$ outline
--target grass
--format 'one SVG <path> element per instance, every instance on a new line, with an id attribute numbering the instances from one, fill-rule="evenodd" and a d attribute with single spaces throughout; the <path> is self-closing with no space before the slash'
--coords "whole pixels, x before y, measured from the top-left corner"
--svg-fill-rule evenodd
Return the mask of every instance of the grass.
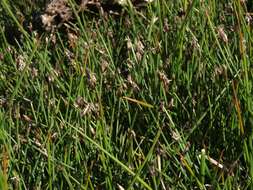
<path id="1" fill-rule="evenodd" d="M 52 34 L 44 32 L 38 38 L 35 33 L 29 34 L 23 28 L 17 10 L 28 5 L 31 1 L 20 1 L 16 4 L 6 0 L 1 1 L 0 16 L 5 18 L 1 21 L 0 46 L 0 178 L 0 189 L 227 189 L 253 189 L 253 144 L 253 118 L 252 21 L 248 22 L 253 5 L 236 2 L 210 0 L 206 1 L 173 1 L 157 0 L 140 10 L 128 5 L 124 9 L 124 15 L 117 16 L 105 13 L 88 13 L 76 14 L 76 19 L 69 23 L 69 38 L 66 31 L 59 30 Z M 10 23 L 24 33 L 18 44 L 10 45 L 4 30 Z M 20 10 L 27 17 L 33 11 L 29 8 Z M 42 9 L 34 3 L 33 9 Z"/>

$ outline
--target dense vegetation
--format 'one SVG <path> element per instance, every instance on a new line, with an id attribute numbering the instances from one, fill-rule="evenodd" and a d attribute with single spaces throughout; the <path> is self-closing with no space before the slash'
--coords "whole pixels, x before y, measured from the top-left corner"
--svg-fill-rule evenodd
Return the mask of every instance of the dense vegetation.
<path id="1" fill-rule="evenodd" d="M 253 58 L 252 5 L 250 1 L 229 1 L 223 0 L 191 1 L 155 0 L 151 3 L 134 5 L 129 2 L 122 7 L 114 9 L 112 4 L 105 9 L 98 4 L 91 9 L 78 11 L 77 1 L 68 1 L 73 14 L 71 19 L 50 30 L 44 30 L 42 25 L 36 27 L 35 19 L 44 12 L 46 1 L 18 0 L 1 0 L 0 13 L 0 162 L 0 189 L 253 189 L 253 130 Z"/>

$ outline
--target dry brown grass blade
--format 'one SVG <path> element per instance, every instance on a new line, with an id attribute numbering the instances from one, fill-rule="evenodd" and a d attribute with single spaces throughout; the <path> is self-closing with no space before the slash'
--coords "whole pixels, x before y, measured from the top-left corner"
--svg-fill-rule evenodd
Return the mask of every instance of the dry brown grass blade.
<path id="1" fill-rule="evenodd" d="M 237 113 L 239 123 L 239 127 L 242 135 L 244 135 L 244 130 L 242 118 L 241 113 L 240 104 L 239 100 L 237 96 L 237 92 L 235 86 L 236 85 L 234 81 L 232 82 L 233 96 L 233 100 Z"/>

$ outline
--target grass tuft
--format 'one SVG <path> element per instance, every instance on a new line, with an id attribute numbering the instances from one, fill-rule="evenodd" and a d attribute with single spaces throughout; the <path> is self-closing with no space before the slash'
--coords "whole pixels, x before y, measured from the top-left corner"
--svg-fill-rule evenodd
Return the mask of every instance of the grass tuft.
<path id="1" fill-rule="evenodd" d="M 253 120 L 252 29 L 252 6 L 249 2 L 239 1 L 175 1 L 157 0 L 150 3 L 129 1 L 122 6 L 101 0 L 101 6 L 90 0 L 85 11 L 78 7 L 79 1 L 69 1 L 67 5 L 72 18 L 66 21 L 59 16 L 46 31 L 43 25 L 37 28 L 32 28 L 34 16 L 43 13 L 46 2 L 16 1 L 2 0 L 0 10 L 0 157 L 0 189 L 164 189 L 253 189 L 253 144 Z"/>

